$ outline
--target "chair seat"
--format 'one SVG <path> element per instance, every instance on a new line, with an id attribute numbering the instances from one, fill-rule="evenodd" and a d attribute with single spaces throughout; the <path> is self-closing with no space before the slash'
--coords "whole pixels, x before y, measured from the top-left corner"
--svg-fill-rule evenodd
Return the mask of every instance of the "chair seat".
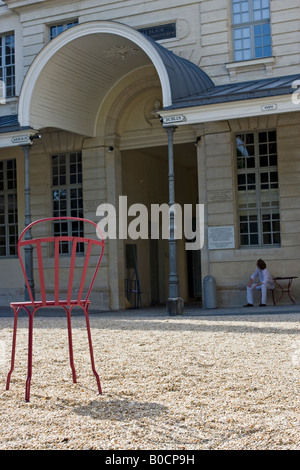
<path id="1" fill-rule="evenodd" d="M 42 307 L 46 307 L 67 306 L 85 306 L 90 304 L 90 300 L 72 300 L 68 302 L 67 300 L 60 300 L 58 301 L 47 301 L 43 303 L 42 301 L 26 301 L 14 302 L 10 303 L 11 308 L 12 307 L 23 307 L 21 306 L 28 307 L 35 307 L 37 308 Z"/>

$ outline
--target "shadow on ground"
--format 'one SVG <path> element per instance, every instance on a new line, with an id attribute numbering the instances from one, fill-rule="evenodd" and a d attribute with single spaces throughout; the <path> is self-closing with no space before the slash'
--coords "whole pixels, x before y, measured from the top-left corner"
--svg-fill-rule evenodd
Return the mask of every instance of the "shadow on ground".
<path id="1" fill-rule="evenodd" d="M 60 400 L 59 407 L 64 409 L 69 407 L 72 412 L 81 416 L 90 417 L 99 420 L 110 420 L 114 421 L 137 420 L 146 417 L 150 417 L 154 418 L 168 412 L 168 408 L 167 407 L 157 403 L 133 401 L 126 399 L 114 399 L 107 401 L 101 401 L 95 400 L 86 405 L 82 405 L 74 406 L 74 401 Z"/>

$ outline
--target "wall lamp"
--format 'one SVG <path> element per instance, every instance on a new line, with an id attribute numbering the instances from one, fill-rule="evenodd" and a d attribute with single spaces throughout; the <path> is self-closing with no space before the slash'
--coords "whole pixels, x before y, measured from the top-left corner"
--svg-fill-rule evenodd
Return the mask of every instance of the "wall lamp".
<path id="1" fill-rule="evenodd" d="M 108 151 L 110 153 L 114 151 L 114 147 L 113 146 L 109 146 L 101 145 L 96 148 L 106 148 Z"/>
<path id="2" fill-rule="evenodd" d="M 36 134 L 31 136 L 30 135 L 30 140 L 33 141 L 35 139 L 41 139 L 42 137 L 42 135 L 40 134 Z"/>

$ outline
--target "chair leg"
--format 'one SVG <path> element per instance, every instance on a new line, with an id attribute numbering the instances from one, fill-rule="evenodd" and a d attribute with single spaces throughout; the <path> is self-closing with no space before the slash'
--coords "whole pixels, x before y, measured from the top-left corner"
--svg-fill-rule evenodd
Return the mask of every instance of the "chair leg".
<path id="1" fill-rule="evenodd" d="M 274 294 L 275 289 L 276 288 L 272 289 L 272 297 L 274 307 L 276 305 L 275 296 L 275 292 Z"/>
<path id="2" fill-rule="evenodd" d="M 28 341 L 28 370 L 26 383 L 25 392 L 25 401 L 28 402 L 30 401 L 30 388 L 32 373 L 32 355 L 33 335 L 33 318 L 35 311 L 35 310 L 30 313 L 29 311 L 29 320 Z"/>
<path id="3" fill-rule="evenodd" d="M 69 351 L 69 355 L 70 365 L 72 372 L 73 383 L 76 383 L 77 381 L 76 373 L 74 364 L 73 349 L 72 333 L 71 324 L 71 313 L 72 307 L 70 308 L 62 307 L 65 309 L 67 316 L 68 336 Z"/>
<path id="4" fill-rule="evenodd" d="M 88 311 L 88 307 L 85 307 L 84 310 L 86 321 L 87 330 L 89 345 L 92 370 L 95 376 L 97 383 L 99 394 L 102 394 L 102 391 L 99 376 L 95 368 L 94 357 L 93 352 L 91 335 L 90 328 L 89 318 Z"/>
<path id="5" fill-rule="evenodd" d="M 20 308 L 17 308 L 13 307 L 14 311 L 14 318 L 13 337 L 12 346 L 11 363 L 11 367 L 9 372 L 8 372 L 6 384 L 6 390 L 9 390 L 11 375 L 14 369 L 15 354 L 16 340 L 17 329 L 18 315 Z"/>

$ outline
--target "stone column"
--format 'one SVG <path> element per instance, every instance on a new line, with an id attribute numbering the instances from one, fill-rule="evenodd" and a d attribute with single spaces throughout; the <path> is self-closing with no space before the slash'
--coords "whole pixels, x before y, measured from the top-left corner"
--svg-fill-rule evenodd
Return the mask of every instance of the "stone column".
<path id="1" fill-rule="evenodd" d="M 174 213 L 170 211 L 170 227 L 169 250 L 169 295 L 167 301 L 167 312 L 171 315 L 178 315 L 183 314 L 184 306 L 184 301 L 179 295 L 179 282 L 177 268 L 177 242 L 175 235 Z M 169 208 L 175 203 L 175 177 L 174 166 L 173 143 L 173 135 L 176 129 L 174 126 L 164 127 L 168 137 L 168 167 L 169 171 L 168 175 L 169 187 Z"/>
<path id="2" fill-rule="evenodd" d="M 107 244 L 109 265 L 109 282 L 111 297 L 111 302 L 110 306 L 112 310 L 125 309 L 125 271 L 124 260 L 125 240 L 121 238 L 118 229 L 116 239 L 107 240 Z M 119 206 L 119 197 L 122 193 L 122 170 L 121 153 L 118 144 L 118 139 L 116 138 L 109 141 L 111 145 L 106 147 L 109 151 L 106 151 L 106 192 L 107 202 L 111 203 L 117 209 Z"/>
<path id="3" fill-rule="evenodd" d="M 208 245 L 208 212 L 207 189 L 207 179 L 206 158 L 206 154 L 205 137 L 203 129 L 201 127 L 202 135 L 197 138 L 197 160 L 198 182 L 198 188 L 199 200 L 204 206 L 204 242 L 203 246 L 201 250 L 201 271 L 202 279 L 208 275 L 210 275 L 210 265 Z"/>
<path id="4" fill-rule="evenodd" d="M 90 218 L 92 221 L 96 217 L 98 223 L 100 220 L 97 208 L 103 204 L 109 204 L 113 206 L 118 214 L 118 199 L 122 192 L 121 154 L 118 145 L 118 140 L 116 136 L 110 136 L 105 143 L 102 138 L 96 139 L 86 139 L 83 148 L 84 195 L 85 217 Z M 99 308 L 117 310 L 125 308 L 124 263 L 124 239 L 119 239 L 119 235 L 117 232 L 116 239 L 109 237 L 105 238 L 105 244 L 104 257 L 101 266 L 102 277 L 101 281 L 98 285 L 97 300 Z M 93 293 L 96 295 L 96 285 Z"/>

